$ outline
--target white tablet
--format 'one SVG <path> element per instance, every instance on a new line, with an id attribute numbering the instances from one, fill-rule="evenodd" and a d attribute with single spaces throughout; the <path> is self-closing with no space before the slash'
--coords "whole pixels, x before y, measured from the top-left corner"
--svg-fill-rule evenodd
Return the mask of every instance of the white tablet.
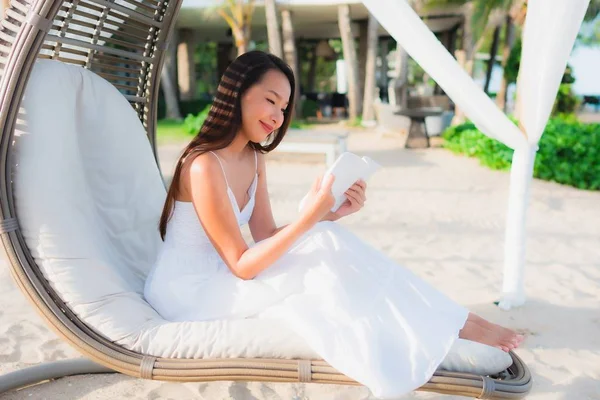
<path id="1" fill-rule="evenodd" d="M 343 152 L 330 168 L 324 174 L 322 182 L 324 182 L 329 174 L 333 174 L 335 178 L 332 188 L 332 193 L 337 200 L 331 210 L 333 212 L 337 211 L 339 207 L 343 204 L 346 199 L 345 192 L 355 183 L 361 179 L 367 181 L 381 166 L 370 158 L 366 156 L 362 157 L 350 152 Z M 300 202 L 300 210 L 303 208 L 306 196 Z"/>

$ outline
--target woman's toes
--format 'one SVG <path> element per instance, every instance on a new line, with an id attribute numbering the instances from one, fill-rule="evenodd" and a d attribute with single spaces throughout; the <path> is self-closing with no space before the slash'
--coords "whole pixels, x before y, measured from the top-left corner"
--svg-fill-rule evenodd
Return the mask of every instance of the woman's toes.
<path id="1" fill-rule="evenodd" d="M 515 349 L 514 348 L 516 347 L 513 343 L 504 341 L 502 343 L 501 341 L 501 345 L 509 350 Z"/>
<path id="2" fill-rule="evenodd" d="M 516 335 L 512 338 L 511 339 L 511 343 L 512 343 L 516 346 L 514 347 L 519 347 L 522 343 L 524 339 L 524 336 L 522 335 Z"/>
<path id="3" fill-rule="evenodd" d="M 518 334 L 517 333 L 516 337 L 518 341 L 519 345 L 520 344 L 524 341 L 525 337 L 524 335 Z"/>

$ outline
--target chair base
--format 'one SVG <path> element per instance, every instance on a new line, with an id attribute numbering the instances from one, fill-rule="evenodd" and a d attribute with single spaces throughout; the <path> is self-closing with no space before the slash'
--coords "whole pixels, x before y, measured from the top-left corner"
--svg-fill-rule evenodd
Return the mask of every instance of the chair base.
<path id="1" fill-rule="evenodd" d="M 416 390 L 485 399 L 521 399 L 531 390 L 531 376 L 526 366 L 516 355 L 512 354 L 514 362 L 512 366 L 494 378 L 483 376 L 467 375 L 460 373 L 441 371 L 436 372 L 429 382 Z M 92 374 L 120 373 L 110 368 L 102 366 L 88 359 L 79 358 L 46 363 L 30 367 L 0 376 L 0 394 L 47 381 L 75 375 Z M 205 382 L 226 380 L 241 381 L 283 382 L 297 382 L 288 378 L 272 376 L 258 378 L 235 374 L 231 375 L 226 373 L 218 376 L 213 375 L 197 377 L 183 376 L 157 377 L 158 380 L 185 382 Z M 342 380 L 334 376 L 329 379 L 312 382 L 326 384 L 334 384 L 357 385 L 359 384 L 342 375 Z"/>
<path id="2" fill-rule="evenodd" d="M 113 373 L 117 372 L 93 362 L 87 359 L 81 358 L 44 363 L 9 373 L 0 377 L 0 394 L 17 389 L 22 388 L 42 382 L 69 376 L 87 374 Z"/>

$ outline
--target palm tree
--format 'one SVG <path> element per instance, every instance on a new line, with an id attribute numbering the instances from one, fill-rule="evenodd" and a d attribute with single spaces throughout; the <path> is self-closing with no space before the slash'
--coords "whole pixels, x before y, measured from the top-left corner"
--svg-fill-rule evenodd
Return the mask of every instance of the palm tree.
<path id="1" fill-rule="evenodd" d="M 176 67 L 177 55 L 177 46 L 173 45 L 168 47 L 166 52 L 165 59 L 161 73 L 160 80 L 160 88 L 163 92 L 166 108 L 165 118 L 177 120 L 181 120 L 182 116 L 179 103 L 179 96 L 177 84 L 177 71 Z M 175 31 L 173 35 L 173 42 L 178 44 L 179 38 L 179 32 Z"/>
<path id="2" fill-rule="evenodd" d="M 600 14 L 600 0 L 591 0 L 585 15 L 584 20 L 585 21 L 587 22 L 595 20 Z"/>
<path id="3" fill-rule="evenodd" d="M 468 17 L 470 24 L 467 26 L 471 31 L 473 37 L 478 37 L 479 41 L 471 43 L 476 49 L 479 48 L 483 42 L 483 34 L 489 29 L 498 27 L 502 22 L 501 16 L 510 15 L 514 20 L 518 20 L 519 25 L 523 24 L 525 15 L 523 12 L 527 0 L 425 0 L 425 9 L 430 9 L 439 7 L 462 6 Z"/>
<path id="4" fill-rule="evenodd" d="M 486 77 L 484 87 L 484 92 L 487 94 L 489 91 L 489 84 L 490 84 L 493 67 L 495 63 L 495 60 L 499 45 L 500 40 L 501 26 L 497 25 L 494 29 L 492 43 L 490 48 L 490 52 L 486 70 Z"/>
<path id="5" fill-rule="evenodd" d="M 223 17 L 231 29 L 234 36 L 235 42 L 238 52 L 238 56 L 248 51 L 248 46 L 251 33 L 251 22 L 255 6 L 255 0 L 250 0 L 246 3 L 242 0 L 225 0 L 223 4 L 218 10 L 219 14 Z"/>
<path id="6" fill-rule="evenodd" d="M 387 80 L 387 76 L 385 79 L 387 86 L 389 103 L 404 109 L 407 106 L 408 86 L 409 55 L 400 43 L 396 42 L 396 48 L 393 62 L 394 68 L 391 79 Z M 409 4 L 418 15 L 425 7 L 425 0 L 408 0 Z M 383 53 L 387 55 L 387 50 Z M 387 65 L 385 69 L 387 71 Z"/>
<path id="7" fill-rule="evenodd" d="M 281 58 L 283 57 L 281 37 L 279 28 L 279 24 L 277 16 L 276 0 L 265 0 L 265 12 L 268 36 L 269 50 L 271 53 Z"/>
<path id="8" fill-rule="evenodd" d="M 600 21 L 597 21 L 590 32 L 586 34 L 578 34 L 578 43 L 587 46 L 600 46 Z"/>
<path id="9" fill-rule="evenodd" d="M 376 84 L 375 80 L 375 76 L 377 52 L 378 37 L 377 33 L 378 27 L 378 23 L 375 17 L 370 12 L 367 27 L 367 36 L 365 72 L 365 76 L 363 100 L 363 106 L 362 115 L 363 123 L 369 124 L 374 123 L 374 101 Z"/>
<path id="10" fill-rule="evenodd" d="M 503 21 L 505 26 L 504 43 L 502 57 L 502 65 L 505 66 L 515 42 L 515 25 L 522 26 L 524 22 L 526 11 L 526 0 L 428 0 L 426 4 L 427 8 L 450 6 L 461 6 L 465 7 L 467 18 L 471 23 L 464 28 L 472 34 L 466 36 L 465 44 L 467 56 L 466 64 L 467 70 L 471 73 L 473 57 L 477 50 L 482 44 L 485 37 L 485 32 L 490 29 L 494 29 L 492 45 L 490 49 L 490 55 L 487 67 L 486 82 L 484 87 L 487 93 L 491 73 L 499 46 L 501 25 Z M 501 109 L 505 109 L 507 81 L 504 77 L 500 89 L 497 95 L 496 102 Z M 476 43 L 472 40 L 476 37 L 480 38 Z"/>
<path id="11" fill-rule="evenodd" d="M 284 59 L 291 68 L 298 82 L 300 79 L 297 50 L 291 12 L 288 8 L 281 11 L 282 19 L 283 52 Z M 301 118 L 301 103 L 299 100 L 300 86 L 298 83 L 295 88 L 294 98 L 295 110 L 295 118 Z"/>
<path id="12" fill-rule="evenodd" d="M 515 44 L 516 38 L 516 26 L 521 27 L 524 25 L 527 7 L 527 0 L 515 0 L 508 9 L 505 18 L 505 36 L 502 60 L 502 68 L 505 70 L 512 50 Z M 505 73 L 503 74 L 500 88 L 496 97 L 496 104 L 501 110 L 506 111 L 508 81 Z"/>
<path id="13" fill-rule="evenodd" d="M 499 17 L 500 13 L 507 13 L 514 3 L 522 1 L 523 0 L 426 0 L 424 5 L 426 10 L 439 7 L 443 8 L 451 6 L 461 6 L 469 23 L 464 27 L 467 32 L 466 42 L 463 47 L 467 54 L 467 62 L 472 61 L 472 57 L 476 50 L 482 45 L 484 37 L 484 33 L 487 29 L 499 27 L 501 20 Z M 473 38 L 479 38 L 476 42 Z"/>
<path id="14" fill-rule="evenodd" d="M 508 10 L 508 13 L 506 17 L 506 25 L 505 42 L 502 65 L 503 69 L 505 69 L 512 49 L 515 43 L 515 25 L 519 27 L 523 27 L 525 20 L 527 9 L 527 0 L 521 0 L 519 1 L 514 1 L 512 5 Z M 501 86 L 496 98 L 496 102 L 499 108 L 506 111 L 506 91 L 508 84 L 507 79 L 507 75 L 503 74 Z M 584 21 L 594 21 L 600 14 L 600 0 L 591 0 L 585 15 Z"/>
<path id="15" fill-rule="evenodd" d="M 166 111 L 165 118 L 170 119 L 178 120 L 182 120 L 181 112 L 179 106 L 179 101 L 176 88 L 172 80 L 168 64 L 162 68 L 160 84 L 163 91 L 164 99 L 165 97 Z"/>
<path id="16" fill-rule="evenodd" d="M 578 38 L 579 43 L 586 45 L 600 45 L 600 18 L 595 23 L 592 32 L 586 35 L 580 35 Z M 600 14 L 600 0 L 591 0 L 588 8 L 584 17 L 584 21 L 589 22 L 595 21 Z"/>
<path id="17" fill-rule="evenodd" d="M 359 90 L 358 65 L 355 42 L 351 24 L 350 13 L 350 8 L 348 4 L 342 4 L 338 6 L 338 21 L 343 47 L 343 57 L 345 61 L 347 77 L 348 89 L 347 98 L 348 96 L 348 118 L 352 121 L 358 117 L 362 109 L 362 101 Z"/>

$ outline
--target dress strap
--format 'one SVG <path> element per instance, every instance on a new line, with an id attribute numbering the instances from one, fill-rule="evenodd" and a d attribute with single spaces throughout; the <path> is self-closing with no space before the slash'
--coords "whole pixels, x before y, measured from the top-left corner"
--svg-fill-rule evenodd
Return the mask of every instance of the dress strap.
<path id="1" fill-rule="evenodd" d="M 214 152 L 212 151 L 208 151 L 211 153 L 216 157 L 220 165 L 227 185 L 228 188 L 229 186 L 226 173 L 222 163 L 219 156 Z"/>

